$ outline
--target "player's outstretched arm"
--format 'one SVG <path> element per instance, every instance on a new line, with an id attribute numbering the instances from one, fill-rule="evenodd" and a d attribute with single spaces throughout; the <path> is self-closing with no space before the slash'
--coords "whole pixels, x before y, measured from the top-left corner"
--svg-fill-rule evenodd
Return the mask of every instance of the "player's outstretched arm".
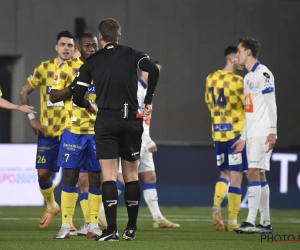
<path id="1" fill-rule="evenodd" d="M 51 89 L 50 94 L 50 101 L 53 103 L 59 102 L 65 100 L 72 95 L 72 94 L 69 89 L 70 88 L 66 88 L 61 90 Z"/>
<path id="2" fill-rule="evenodd" d="M 0 98 L 0 107 L 5 109 L 21 111 L 21 112 L 28 113 L 36 114 L 37 113 L 34 109 L 34 107 L 26 105 L 17 105 L 10 102 L 9 102 L 1 97 Z"/>

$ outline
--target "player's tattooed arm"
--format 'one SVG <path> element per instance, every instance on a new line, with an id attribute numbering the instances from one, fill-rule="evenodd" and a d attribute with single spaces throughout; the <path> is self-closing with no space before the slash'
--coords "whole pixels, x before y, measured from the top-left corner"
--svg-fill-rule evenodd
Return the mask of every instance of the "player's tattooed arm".
<path id="1" fill-rule="evenodd" d="M 30 86 L 28 82 L 26 82 L 22 88 L 19 95 L 20 97 L 21 103 L 26 105 L 30 105 L 29 95 L 34 89 Z"/>

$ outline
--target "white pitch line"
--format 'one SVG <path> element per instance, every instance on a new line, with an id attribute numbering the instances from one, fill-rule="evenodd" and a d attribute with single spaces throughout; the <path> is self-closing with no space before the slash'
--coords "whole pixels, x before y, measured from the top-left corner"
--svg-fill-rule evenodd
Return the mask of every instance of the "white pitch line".
<path id="1" fill-rule="evenodd" d="M 211 221 L 211 217 L 197 217 L 187 216 L 183 218 L 182 214 L 177 216 L 175 215 L 171 215 L 175 218 L 171 220 L 173 221 L 180 222 L 207 222 Z M 285 219 L 271 218 L 272 223 L 273 222 L 280 223 L 292 223 L 290 224 L 300 223 L 300 219 L 289 218 Z M 27 218 L 10 217 L 12 218 L 1 218 L 0 216 L 0 221 L 4 221 L 15 220 L 13 221 L 22 220 L 34 220 L 39 221 L 40 219 L 39 217 L 35 218 L 25 217 Z M 139 215 L 138 220 L 141 221 L 152 221 L 152 218 L 145 214 L 142 215 L 144 216 Z M 119 214 L 118 220 L 123 221 L 127 221 L 127 214 L 126 216 L 122 214 L 121 217 Z M 83 218 L 73 218 L 74 222 L 75 221 L 83 220 Z M 59 218 L 54 218 L 52 219 L 57 221 L 62 219 L 58 217 Z M 166 216 L 170 219 L 171 216 Z M 148 217 L 150 218 L 145 218 Z"/>

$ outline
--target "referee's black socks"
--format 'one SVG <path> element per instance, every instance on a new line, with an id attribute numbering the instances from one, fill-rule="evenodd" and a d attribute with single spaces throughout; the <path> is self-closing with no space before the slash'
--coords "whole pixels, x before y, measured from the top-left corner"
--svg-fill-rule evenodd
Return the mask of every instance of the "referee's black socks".
<path id="1" fill-rule="evenodd" d="M 125 191 L 124 196 L 126 204 L 128 215 L 128 221 L 127 228 L 125 229 L 134 228 L 135 230 L 137 220 L 139 207 L 141 195 L 141 190 L 140 185 L 138 180 L 134 181 L 125 183 Z"/>
<path id="2" fill-rule="evenodd" d="M 115 181 L 106 181 L 102 183 L 102 198 L 105 211 L 106 218 L 108 227 L 107 230 L 108 234 L 110 234 L 117 230 L 117 225 L 116 220 L 117 214 L 118 194 L 117 186 Z"/>

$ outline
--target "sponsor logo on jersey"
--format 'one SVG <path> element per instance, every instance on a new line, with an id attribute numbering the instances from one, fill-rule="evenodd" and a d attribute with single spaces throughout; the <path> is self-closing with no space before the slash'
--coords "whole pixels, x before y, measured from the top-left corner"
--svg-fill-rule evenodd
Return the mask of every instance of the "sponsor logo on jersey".
<path id="1" fill-rule="evenodd" d="M 51 86 L 46 86 L 46 94 L 50 94 L 51 90 Z"/>
<path id="2" fill-rule="evenodd" d="M 268 73 L 264 72 L 263 74 L 265 78 L 270 79 L 270 75 Z"/>
<path id="3" fill-rule="evenodd" d="M 53 103 L 49 100 L 47 100 L 46 103 L 47 103 L 47 107 L 64 107 L 64 102 L 62 101 L 54 103 Z"/>
<path id="4" fill-rule="evenodd" d="M 245 112 L 253 112 L 253 103 L 251 93 L 248 93 L 245 97 Z"/>
<path id="5" fill-rule="evenodd" d="M 219 124 L 213 124 L 214 130 L 214 132 L 227 132 L 232 130 L 232 124 L 226 123 L 223 123 Z"/>
<path id="6" fill-rule="evenodd" d="M 48 76 L 49 78 L 53 77 L 54 72 L 53 74 L 53 72 L 48 72 Z"/>
<path id="7" fill-rule="evenodd" d="M 54 76 L 54 79 L 53 84 L 58 84 L 60 76 L 61 75 L 57 74 Z"/>

